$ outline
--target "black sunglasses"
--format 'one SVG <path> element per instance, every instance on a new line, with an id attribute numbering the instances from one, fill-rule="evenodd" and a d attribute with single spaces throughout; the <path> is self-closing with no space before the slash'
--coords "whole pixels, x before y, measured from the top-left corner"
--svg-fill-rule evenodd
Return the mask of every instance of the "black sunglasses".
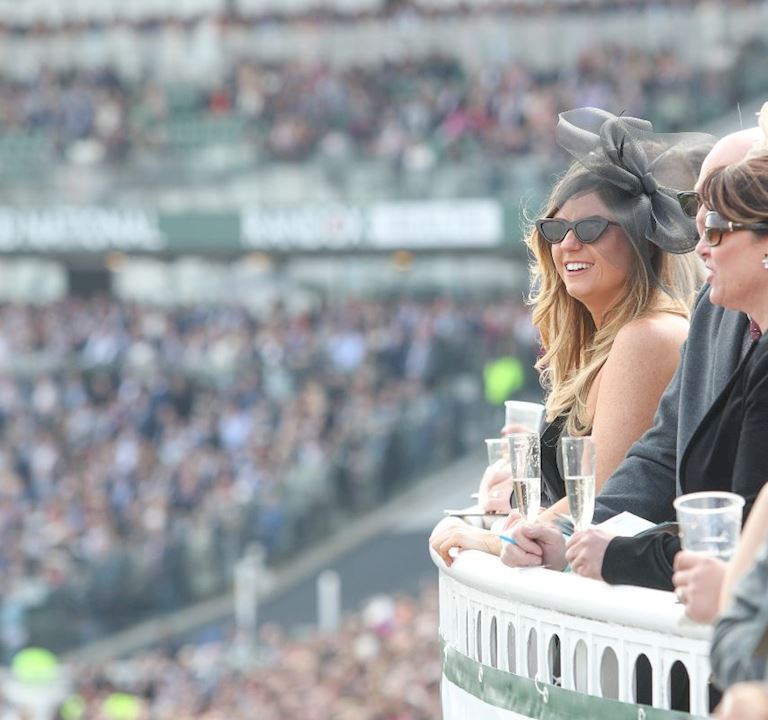
<path id="1" fill-rule="evenodd" d="M 576 237 L 581 243 L 588 244 L 595 242 L 610 225 L 618 225 L 620 224 L 599 216 L 592 216 L 571 222 L 554 218 L 544 218 L 536 220 L 536 228 L 543 238 L 550 244 L 557 244 L 563 241 L 568 232 L 572 230 Z"/>
<path id="2" fill-rule="evenodd" d="M 676 196 L 679 204 L 685 215 L 691 218 L 696 218 L 697 215 L 703 201 L 699 193 L 695 191 L 685 191 L 683 192 L 678 192 Z"/>
<path id="3" fill-rule="evenodd" d="M 749 230 L 758 233 L 768 233 L 768 222 L 748 223 L 736 223 L 725 219 L 718 213 L 714 211 L 710 211 L 705 215 L 704 230 L 704 237 L 705 241 L 709 247 L 714 247 L 720 244 L 724 232 L 732 232 L 738 230 Z"/>

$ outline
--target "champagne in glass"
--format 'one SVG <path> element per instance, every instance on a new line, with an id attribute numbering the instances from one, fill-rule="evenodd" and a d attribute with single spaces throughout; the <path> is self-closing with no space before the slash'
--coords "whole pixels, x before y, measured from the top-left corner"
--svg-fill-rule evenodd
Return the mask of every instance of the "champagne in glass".
<path id="1" fill-rule="evenodd" d="M 514 434 L 507 436 L 513 491 L 517 508 L 526 521 L 534 521 L 538 515 L 541 499 L 540 439 L 538 432 Z"/>
<path id="2" fill-rule="evenodd" d="M 575 530 L 583 530 L 589 527 L 594 513 L 595 497 L 595 452 L 593 440 L 588 436 L 581 437 L 561 437 L 561 444 L 564 478 L 570 513 Z"/>

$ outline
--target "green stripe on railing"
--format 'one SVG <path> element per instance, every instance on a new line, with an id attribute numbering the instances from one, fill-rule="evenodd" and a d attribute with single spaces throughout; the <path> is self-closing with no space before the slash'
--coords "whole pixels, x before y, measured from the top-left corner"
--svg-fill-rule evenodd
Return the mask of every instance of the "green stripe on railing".
<path id="1" fill-rule="evenodd" d="M 690 720 L 695 717 L 687 713 L 657 709 L 647 706 L 606 699 L 568 690 L 549 684 L 541 683 L 481 664 L 459 653 L 455 649 L 443 644 L 443 675 L 450 681 L 482 702 L 539 720 L 639 720 Z"/>

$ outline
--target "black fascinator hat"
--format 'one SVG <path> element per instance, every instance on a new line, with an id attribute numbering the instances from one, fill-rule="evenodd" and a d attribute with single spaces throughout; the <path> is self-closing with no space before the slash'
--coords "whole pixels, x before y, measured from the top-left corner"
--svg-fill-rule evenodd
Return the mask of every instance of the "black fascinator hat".
<path id="1" fill-rule="evenodd" d="M 650 122 L 638 118 L 614 115 L 601 109 L 586 107 L 561 113 L 556 131 L 557 141 L 586 171 L 571 174 L 559 187 L 553 202 L 560 208 L 568 199 L 593 192 L 600 195 L 650 268 L 651 244 L 667 252 L 678 254 L 690 252 L 698 241 L 695 222 L 682 211 L 676 196 L 678 192 L 693 189 L 702 161 L 714 143 L 714 137 L 703 133 L 655 133 Z"/>

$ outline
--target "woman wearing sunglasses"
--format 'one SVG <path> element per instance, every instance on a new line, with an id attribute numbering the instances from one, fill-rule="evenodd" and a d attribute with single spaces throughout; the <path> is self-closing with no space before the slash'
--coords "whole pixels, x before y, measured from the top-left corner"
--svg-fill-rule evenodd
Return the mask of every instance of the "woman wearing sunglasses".
<path id="1" fill-rule="evenodd" d="M 705 264 L 706 281 L 710 286 L 710 302 L 745 313 L 763 334 L 763 339 L 752 343 L 725 389 L 698 428 L 680 467 L 680 482 L 684 492 L 699 490 L 727 490 L 739 493 L 746 498 L 745 517 L 749 512 L 757 494 L 768 477 L 768 445 L 765 441 L 765 433 L 768 428 L 768 342 L 764 339 L 768 326 L 768 152 L 764 147 L 761 153 L 734 164 L 716 169 L 705 179 L 701 192 L 705 210 L 703 229 L 696 251 Z"/>
<path id="2" fill-rule="evenodd" d="M 762 338 L 752 343 L 724 391 L 697 430 L 680 471 L 681 487 L 686 492 L 697 490 L 728 490 L 745 496 L 744 517 L 748 516 L 759 492 L 762 497 L 755 506 L 758 522 L 751 518 L 736 556 L 742 572 L 750 565 L 743 558 L 743 552 L 754 554 L 759 543 L 767 541 L 764 518 L 768 512 L 768 496 L 763 488 L 768 476 L 768 444 L 764 441 L 768 422 L 768 340 L 764 337 L 768 326 L 768 148 L 763 147 L 759 153 L 740 162 L 713 171 L 702 185 L 702 196 L 706 208 L 701 239 L 696 248 L 705 265 L 712 302 L 747 314 L 763 333 Z M 675 574 L 672 579 L 679 597 L 696 620 L 710 622 L 719 612 L 717 600 L 725 568 L 723 563 L 686 552 L 674 556 Z M 765 603 L 757 603 L 765 594 L 765 578 L 768 574 L 768 564 L 764 550 L 758 580 L 752 577 L 750 594 L 737 593 L 731 616 L 721 627 L 731 624 L 739 628 L 743 667 L 749 667 L 747 650 L 762 638 L 768 628 Z M 741 620 L 755 611 L 755 602 L 759 607 L 763 627 L 745 627 Z M 720 677 L 723 687 L 737 680 L 754 679 L 721 670 Z M 673 556 L 679 548 L 679 544 L 667 548 L 667 556 Z M 706 562 L 709 566 L 706 579 L 701 574 Z M 716 656 L 715 660 L 728 664 L 725 658 Z"/>
<path id="3" fill-rule="evenodd" d="M 686 336 L 690 305 L 700 282 L 700 265 L 690 252 L 696 243 L 696 226 L 684 212 L 675 194 L 693 187 L 701 161 L 711 145 L 711 137 L 700 135 L 657 136 L 646 121 L 628 117 L 618 117 L 597 109 L 585 108 L 561 114 L 557 130 L 558 143 L 576 159 L 550 195 L 545 212 L 533 225 L 526 240 L 534 260 L 531 264 L 533 320 L 540 333 L 544 352 L 537 364 L 546 393 L 546 426 L 542 434 L 542 488 L 551 504 L 542 519 L 567 512 L 564 485 L 555 456 L 559 435 L 593 435 L 598 461 L 596 484 L 598 489 L 627 453 L 631 444 L 650 426 L 659 398 L 677 367 L 680 347 Z M 450 565 L 450 547 L 468 547 L 499 553 L 500 540 L 492 533 L 458 524 L 440 523 L 429 541 Z"/>

